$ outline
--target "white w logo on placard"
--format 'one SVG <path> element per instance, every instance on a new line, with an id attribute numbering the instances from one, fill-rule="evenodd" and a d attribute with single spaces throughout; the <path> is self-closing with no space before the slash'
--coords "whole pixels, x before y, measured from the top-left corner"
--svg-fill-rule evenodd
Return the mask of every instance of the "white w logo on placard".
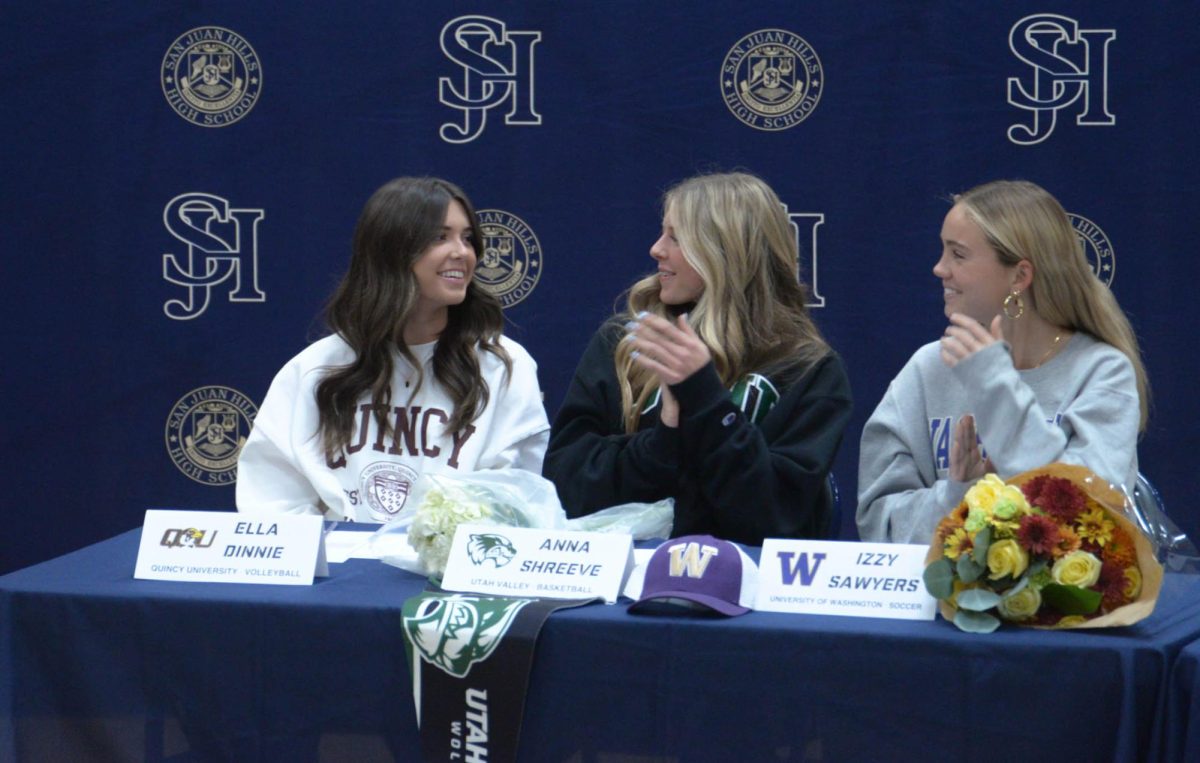
<path id="1" fill-rule="evenodd" d="M 1008 78 L 1008 101 L 1011 105 L 1032 112 L 1032 125 L 1014 124 L 1008 128 L 1008 139 L 1019 145 L 1034 145 L 1044 140 L 1054 131 L 1058 111 L 1079 103 L 1076 125 L 1090 126 L 1115 124 L 1116 118 L 1107 110 L 1108 44 L 1117 37 L 1114 29 L 1081 29 L 1075 19 L 1053 14 L 1036 14 L 1020 19 L 1010 30 L 1010 47 L 1015 56 L 1034 69 L 1029 86 L 1016 77 Z"/>
<path id="2" fill-rule="evenodd" d="M 227 282 L 230 302 L 265 302 L 266 296 L 257 284 L 257 224 L 266 216 L 263 209 L 233 209 L 225 198 L 205 193 L 186 193 L 175 197 L 165 207 L 163 217 L 166 228 L 173 236 L 187 245 L 187 253 L 182 263 L 171 253 L 163 254 L 163 276 L 168 282 L 187 288 L 187 299 L 170 299 L 164 305 L 165 315 L 176 320 L 188 320 L 196 318 L 206 310 L 214 287 Z"/>
<path id="3" fill-rule="evenodd" d="M 534 71 L 533 48 L 541 38 L 541 32 L 508 30 L 503 22 L 487 16 L 464 16 L 451 20 L 442 28 L 440 46 L 447 57 L 463 68 L 461 82 L 457 85 L 448 77 L 439 77 L 439 97 L 442 104 L 463 111 L 463 124 L 447 123 L 442 125 L 439 133 L 443 140 L 452 143 L 467 143 L 478 137 L 486 126 L 487 112 L 498 106 L 508 105 L 504 123 L 508 125 L 540 125 L 542 120 L 534 105 Z"/>
<path id="4" fill-rule="evenodd" d="M 687 542 L 669 547 L 670 559 L 669 576 L 674 577 L 689 577 L 698 579 L 703 577 L 711 559 L 719 553 L 716 547 L 701 544 L 694 542 Z"/>

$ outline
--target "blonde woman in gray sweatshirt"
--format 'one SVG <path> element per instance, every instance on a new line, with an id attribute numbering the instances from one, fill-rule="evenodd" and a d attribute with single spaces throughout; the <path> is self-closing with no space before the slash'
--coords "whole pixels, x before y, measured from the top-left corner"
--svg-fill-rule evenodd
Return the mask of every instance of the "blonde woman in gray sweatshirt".
<path id="1" fill-rule="evenodd" d="M 942 254 L 932 273 L 942 281 L 948 325 L 941 339 L 921 347 L 895 378 L 862 431 L 856 521 L 862 541 L 930 543 L 937 522 L 960 502 L 972 483 L 990 471 L 1004 477 L 1057 461 L 1084 465 L 1111 482 L 1133 488 L 1138 470 L 1136 444 L 1148 416 L 1149 387 L 1136 338 L 1113 294 L 1093 273 L 1066 213 L 1056 199 L 1037 185 L 1023 181 L 996 181 L 958 195 L 941 228 Z"/>

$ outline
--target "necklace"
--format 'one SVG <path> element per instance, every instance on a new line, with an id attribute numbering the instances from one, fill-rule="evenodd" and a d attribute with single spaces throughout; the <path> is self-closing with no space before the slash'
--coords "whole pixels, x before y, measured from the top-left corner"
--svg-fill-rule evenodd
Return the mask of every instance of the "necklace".
<path id="1" fill-rule="evenodd" d="M 1056 350 L 1062 337 L 1061 333 L 1055 335 L 1055 337 L 1050 347 L 1046 352 L 1032 368 L 1037 368 L 1044 364 Z"/>

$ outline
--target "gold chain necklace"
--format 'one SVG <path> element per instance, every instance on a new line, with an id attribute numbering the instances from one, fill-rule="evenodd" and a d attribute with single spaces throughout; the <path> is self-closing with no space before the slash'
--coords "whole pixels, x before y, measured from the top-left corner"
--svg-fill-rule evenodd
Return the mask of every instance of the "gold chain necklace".
<path id="1" fill-rule="evenodd" d="M 1050 348 L 1046 352 L 1032 368 L 1037 368 L 1044 364 L 1047 361 L 1057 348 L 1062 337 L 1061 332 L 1055 336 Z"/>

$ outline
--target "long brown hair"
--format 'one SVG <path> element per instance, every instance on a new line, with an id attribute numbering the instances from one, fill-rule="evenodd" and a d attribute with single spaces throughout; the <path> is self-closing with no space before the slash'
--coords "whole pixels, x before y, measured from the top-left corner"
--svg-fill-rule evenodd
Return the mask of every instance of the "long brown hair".
<path id="1" fill-rule="evenodd" d="M 473 248 L 478 259 L 482 252 L 482 236 L 475 209 L 460 188 L 444 179 L 401 177 L 382 186 L 369 198 L 356 224 L 350 266 L 326 307 L 326 323 L 351 346 L 356 356 L 350 364 L 328 369 L 316 389 L 320 434 L 325 455 L 332 460 L 351 443 L 360 399 L 369 389 L 374 415 L 382 431 L 391 436 L 392 379 L 395 352 L 418 371 L 413 395 L 425 381 L 421 364 L 404 341 L 404 327 L 417 302 L 420 288 L 412 271 L 414 263 L 440 235 L 451 200 L 461 204 L 470 222 Z M 432 362 L 435 380 L 443 385 L 455 405 L 445 431 L 456 432 L 478 417 L 490 398 L 476 352 L 477 347 L 497 355 L 511 374 L 511 359 L 499 342 L 504 320 L 501 306 L 496 298 L 472 280 L 463 303 L 449 307 L 447 325 L 438 339 Z"/>
<path id="2" fill-rule="evenodd" d="M 797 243 L 782 202 L 766 183 L 751 174 L 739 173 L 697 175 L 667 190 L 663 202 L 664 216 L 669 211 L 684 257 L 704 282 L 704 290 L 689 314 L 690 324 L 709 349 L 722 382 L 729 387 L 749 373 L 784 366 L 809 368 L 831 351 L 806 309 L 807 289 L 799 279 Z M 655 377 L 633 363 L 630 344 L 621 342 L 615 353 L 616 374 L 620 385 L 626 431 L 636 432 L 642 409 L 656 389 Z M 671 318 L 668 306 L 661 302 L 659 280 L 655 274 L 637 281 L 628 291 L 626 321 L 642 310 Z"/>
<path id="3" fill-rule="evenodd" d="M 1003 265 L 1014 266 L 1024 259 L 1033 264 L 1034 274 L 1028 292 L 1033 309 L 1043 318 L 1053 324 L 1084 332 L 1118 349 L 1130 360 L 1136 375 L 1140 410 L 1139 431 L 1144 431 L 1149 417 L 1150 387 L 1134 331 L 1110 289 L 1096 277 L 1087 261 L 1082 245 L 1064 209 L 1052 195 L 1036 184 L 1026 181 L 994 181 L 976 187 L 954 198 L 978 224 Z"/>

